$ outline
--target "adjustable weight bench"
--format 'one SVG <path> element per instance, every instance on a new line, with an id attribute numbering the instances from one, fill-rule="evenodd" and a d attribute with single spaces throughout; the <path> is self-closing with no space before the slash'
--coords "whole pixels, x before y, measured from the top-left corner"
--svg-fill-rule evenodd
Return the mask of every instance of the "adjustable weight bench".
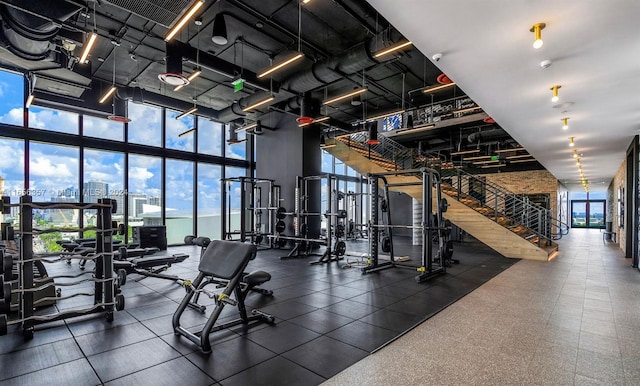
<path id="1" fill-rule="evenodd" d="M 199 272 L 196 278 L 187 288 L 187 293 L 179 305 L 173 316 L 173 327 L 175 335 L 181 335 L 198 345 L 203 353 L 211 353 L 211 347 L 209 337 L 211 333 L 241 324 L 248 324 L 253 321 L 265 321 L 272 324 L 275 320 L 273 316 L 255 309 L 251 311 L 252 316 L 248 316 L 244 301 L 251 288 L 271 279 L 269 274 L 259 271 L 244 275 L 244 271 L 250 261 L 256 257 L 257 249 L 255 245 L 223 240 L 213 240 L 200 259 Z M 194 332 L 189 331 L 180 325 L 180 319 L 186 308 L 192 304 L 192 299 L 201 292 L 215 300 L 215 307 L 212 312 L 202 330 Z M 226 304 L 237 308 L 241 318 L 216 325 L 217 320 Z M 216 284 L 210 278 L 215 278 L 227 281 L 227 285 L 219 295 L 205 289 L 208 284 Z M 230 297 L 235 294 L 234 298 Z"/>

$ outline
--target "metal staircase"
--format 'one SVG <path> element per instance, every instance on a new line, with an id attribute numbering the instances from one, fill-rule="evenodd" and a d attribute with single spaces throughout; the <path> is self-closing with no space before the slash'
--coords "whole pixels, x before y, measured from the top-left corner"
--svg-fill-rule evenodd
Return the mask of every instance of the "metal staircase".
<path id="1" fill-rule="evenodd" d="M 568 232 L 569 227 L 555 218 L 550 210 L 542 207 L 528 200 L 525 196 L 513 193 L 502 187 L 487 182 L 482 178 L 445 164 L 437 157 L 425 157 L 384 136 L 379 136 L 380 143 L 375 145 L 365 144 L 368 137 L 366 131 L 338 137 L 328 144 L 336 146 L 326 150 L 363 175 L 372 172 L 412 169 L 429 166 L 441 170 L 442 184 L 442 193 L 450 202 L 451 208 L 444 216 L 471 235 L 508 257 L 528 258 L 540 260 L 547 260 L 553 257 L 558 248 L 555 241 Z M 411 196 L 414 192 L 404 191 Z"/>

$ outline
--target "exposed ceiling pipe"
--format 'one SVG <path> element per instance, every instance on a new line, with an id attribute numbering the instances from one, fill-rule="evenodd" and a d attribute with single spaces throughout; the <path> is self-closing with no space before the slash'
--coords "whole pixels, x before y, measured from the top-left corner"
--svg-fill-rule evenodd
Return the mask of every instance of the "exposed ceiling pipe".
<path id="1" fill-rule="evenodd" d="M 52 19 L 64 22 L 82 9 L 79 5 L 53 0 L 40 0 L 28 2 L 30 9 L 34 12 L 30 13 L 2 4 L 0 8 L 0 15 L 2 19 L 2 40 L 9 51 L 23 59 L 34 61 L 53 60 L 51 53 L 54 46 L 52 41 L 60 31 L 60 24 L 39 17 L 34 14 L 45 14 Z"/>
<path id="2" fill-rule="evenodd" d="M 373 59 L 373 53 L 379 50 L 390 46 L 398 42 L 403 36 L 393 29 L 391 33 L 386 31 L 358 45 L 339 56 L 327 59 L 316 63 L 308 70 L 299 72 L 281 81 L 280 89 L 299 94 L 321 87 L 342 78 L 342 74 L 350 75 L 384 61 Z M 239 100 L 232 105 L 220 111 L 219 120 L 226 122 L 242 117 L 247 114 L 238 116 L 237 112 L 257 101 L 269 96 L 270 92 L 258 92 Z M 291 96 L 280 92 L 272 103 L 278 103 Z"/>
<path id="3" fill-rule="evenodd" d="M 117 92 L 117 97 L 124 100 L 131 100 L 136 103 L 142 103 L 147 102 L 156 105 L 169 108 L 178 111 L 184 111 L 193 107 L 193 103 L 188 102 L 169 97 L 164 95 L 148 92 L 138 87 L 120 87 Z M 197 105 L 198 109 L 197 115 L 218 121 L 218 111 L 214 109 L 200 105 Z"/>

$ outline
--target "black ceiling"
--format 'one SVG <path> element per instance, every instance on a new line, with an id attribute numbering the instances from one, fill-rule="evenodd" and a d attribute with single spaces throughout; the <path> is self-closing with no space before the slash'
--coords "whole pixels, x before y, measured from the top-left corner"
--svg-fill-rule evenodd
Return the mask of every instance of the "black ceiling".
<path id="1" fill-rule="evenodd" d="M 203 21 L 199 27 L 192 19 L 173 39 L 183 62 L 182 72 L 186 77 L 198 65 L 204 69 L 202 75 L 178 92 L 158 79 L 158 75 L 166 71 L 167 45 L 164 38 L 169 28 L 195 0 L 41 0 L 27 3 L 17 0 L 0 0 L 0 15 L 3 20 L 3 39 L 5 48 L 0 50 L 0 65 L 35 74 L 35 93 L 44 99 L 68 98 L 70 104 L 93 106 L 100 95 L 113 81 L 115 62 L 115 81 L 121 97 L 132 97 L 183 109 L 196 101 L 200 114 L 219 121 L 243 123 L 253 121 L 270 112 L 282 111 L 297 115 L 304 93 L 318 103 L 328 97 L 340 95 L 364 84 L 369 90 L 361 97 L 365 103 L 356 106 L 347 101 L 322 108 L 318 113 L 330 116 L 344 128 L 364 117 L 401 108 L 410 109 L 462 95 L 462 91 L 456 87 L 430 95 L 419 92 L 425 87 L 436 84 L 440 71 L 416 49 L 412 47 L 375 59 L 372 53 L 406 39 L 365 1 L 351 0 L 313 0 L 306 4 L 293 0 L 239 0 L 205 1 L 195 16 Z M 9 19 L 52 31 L 47 56 L 41 60 L 28 60 L 14 50 L 25 43 L 13 40 L 6 33 Z M 445 147 L 456 146 L 462 136 L 486 126 L 482 121 L 470 121 L 420 134 L 394 137 L 397 141 L 414 145 L 419 139 Z M 256 74 L 270 65 L 295 53 L 300 48 L 305 58 L 268 78 L 258 79 Z M 227 45 L 217 45 L 211 40 L 214 18 L 219 14 L 224 15 L 228 37 Z M 99 37 L 86 65 L 77 63 L 87 33 L 95 27 Z M 276 96 L 273 102 L 250 113 L 242 113 L 242 108 L 270 93 Z M 240 76 L 247 81 L 243 90 L 235 92 L 231 82 Z"/>

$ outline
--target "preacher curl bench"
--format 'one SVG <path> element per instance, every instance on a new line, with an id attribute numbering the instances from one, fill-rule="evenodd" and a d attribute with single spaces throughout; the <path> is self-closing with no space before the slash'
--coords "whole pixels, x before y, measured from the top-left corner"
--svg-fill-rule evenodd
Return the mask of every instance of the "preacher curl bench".
<path id="1" fill-rule="evenodd" d="M 223 240 L 214 240 L 209 244 L 201 258 L 198 268 L 199 272 L 195 280 L 187 288 L 187 293 L 179 305 L 173 316 L 173 327 L 175 335 L 181 335 L 198 345 L 203 353 L 207 354 L 212 352 L 209 339 L 210 333 L 241 324 L 248 324 L 253 321 L 265 321 L 272 324 L 275 320 L 273 316 L 256 309 L 251 310 L 252 315 L 248 316 L 244 301 L 248 293 L 253 287 L 262 284 L 270 279 L 270 275 L 261 271 L 245 274 L 244 272 L 249 262 L 256 257 L 257 249 L 255 245 Z M 192 299 L 200 293 L 204 293 L 211 298 L 215 299 L 215 307 L 212 312 L 202 330 L 194 332 L 189 331 L 180 325 L 180 319 L 186 308 L 192 304 Z M 237 307 L 240 315 L 239 319 L 216 325 L 217 320 L 226 304 Z M 210 278 L 215 278 L 226 281 L 228 283 L 220 295 L 204 289 L 209 284 L 216 284 Z M 235 293 L 234 300 L 229 296 Z"/>

